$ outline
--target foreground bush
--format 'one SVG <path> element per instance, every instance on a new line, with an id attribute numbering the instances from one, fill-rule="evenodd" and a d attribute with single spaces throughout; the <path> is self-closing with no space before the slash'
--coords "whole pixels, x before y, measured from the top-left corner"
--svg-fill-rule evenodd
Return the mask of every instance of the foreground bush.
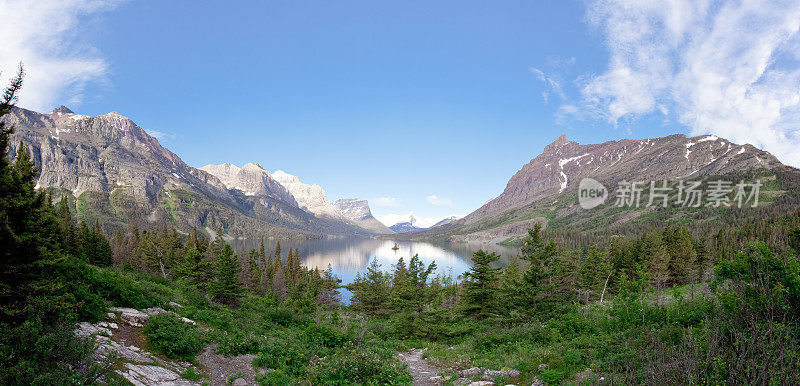
<path id="1" fill-rule="evenodd" d="M 349 345 L 336 350 L 333 354 L 318 360 L 309 370 L 309 379 L 312 384 L 337 385 L 362 384 L 382 384 L 386 385 L 403 384 L 412 384 L 412 378 L 403 364 L 401 364 L 392 358 L 393 352 L 372 347 L 356 346 Z"/>
<path id="2" fill-rule="evenodd" d="M 180 319 L 174 316 L 166 314 L 158 314 L 151 318 L 149 322 L 144 329 L 144 333 L 151 347 L 157 351 L 166 355 L 171 358 L 190 360 L 203 348 L 203 339 L 199 331 L 196 326 L 184 322 Z"/>

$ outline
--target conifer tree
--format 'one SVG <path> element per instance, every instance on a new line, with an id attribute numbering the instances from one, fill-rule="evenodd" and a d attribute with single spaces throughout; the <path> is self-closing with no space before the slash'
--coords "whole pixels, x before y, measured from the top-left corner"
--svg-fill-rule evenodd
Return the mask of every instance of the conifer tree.
<path id="1" fill-rule="evenodd" d="M 331 265 L 329 263 L 326 270 L 322 272 L 321 277 L 321 283 L 317 297 L 317 303 L 330 309 L 339 304 L 340 300 L 340 294 L 338 290 L 341 280 L 334 275 Z M 317 271 L 317 276 L 320 275 Z"/>
<path id="2" fill-rule="evenodd" d="M 473 264 L 469 271 L 465 274 L 466 280 L 463 285 L 463 310 L 466 315 L 479 319 L 484 319 L 496 313 L 497 299 L 498 269 L 491 266 L 491 264 L 498 260 L 500 256 L 495 253 L 487 253 L 481 249 L 474 253 L 472 258 Z"/>
<path id="3" fill-rule="evenodd" d="M 380 265 L 374 257 L 367 267 L 364 276 L 359 272 L 353 282 L 347 287 L 353 294 L 351 300 L 351 304 L 354 310 L 360 311 L 372 316 L 380 316 L 385 315 L 390 311 L 387 306 L 387 300 L 389 296 L 389 277 L 382 272 Z"/>
<path id="4" fill-rule="evenodd" d="M 241 270 L 238 258 L 234 253 L 229 244 L 225 243 L 219 250 L 215 251 L 214 269 L 213 273 L 214 277 L 209 289 L 214 300 L 220 303 L 228 305 L 237 305 L 243 291 L 242 284 L 239 280 Z M 221 239 L 220 235 L 217 239 Z"/>
<path id="5" fill-rule="evenodd" d="M 176 267 L 175 272 L 177 277 L 195 285 L 200 289 L 205 290 L 212 275 L 212 261 L 205 259 L 202 253 L 196 247 L 190 247 L 184 254 L 180 262 Z"/>

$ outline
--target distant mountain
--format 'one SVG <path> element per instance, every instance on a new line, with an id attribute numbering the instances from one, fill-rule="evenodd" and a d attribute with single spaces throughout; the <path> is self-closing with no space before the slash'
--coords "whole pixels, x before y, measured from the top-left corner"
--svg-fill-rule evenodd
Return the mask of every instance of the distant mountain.
<path id="1" fill-rule="evenodd" d="M 405 233 L 416 232 L 423 231 L 429 228 L 422 228 L 414 226 L 412 222 L 400 222 L 389 227 L 393 232 L 400 233 Z"/>
<path id="2" fill-rule="evenodd" d="M 240 168 L 230 163 L 226 163 L 219 165 L 207 165 L 199 168 L 217 177 L 229 189 L 238 189 L 248 196 L 270 196 L 282 200 L 295 206 L 299 207 L 293 195 L 280 183 L 274 179 L 260 164 L 249 163 Z"/>
<path id="3" fill-rule="evenodd" d="M 443 219 L 437 222 L 429 228 L 428 229 L 434 228 L 437 227 L 451 223 L 459 219 L 461 217 L 457 216 L 451 216 Z"/>
<path id="4" fill-rule="evenodd" d="M 17 128 L 11 139 L 10 157 L 16 156 L 19 141 L 28 149 L 34 161 L 42 170 L 36 187 L 50 190 L 56 202 L 65 195 L 81 220 L 90 223 L 98 220 L 107 231 L 124 230 L 134 222 L 140 225 L 170 223 L 184 233 L 196 228 L 212 234 L 219 228 L 232 237 L 318 237 L 325 235 L 356 236 L 370 233 L 340 216 L 340 220 L 319 218 L 299 207 L 293 195 L 258 165 L 250 164 L 241 169 L 231 165 L 206 168 L 214 173 L 190 167 L 131 120 L 115 112 L 92 117 L 76 114 L 63 106 L 46 115 L 17 107 L 3 119 Z"/>
<path id="5" fill-rule="evenodd" d="M 347 218 L 354 222 L 361 227 L 372 231 L 378 234 L 390 234 L 395 233 L 375 218 L 372 214 L 367 200 L 353 199 L 341 199 L 334 202 L 334 206 Z"/>
<path id="6" fill-rule="evenodd" d="M 317 185 L 309 185 L 301 182 L 298 177 L 287 173 L 281 170 L 277 170 L 271 176 L 285 187 L 292 195 L 298 203 L 299 207 L 317 216 L 326 217 L 334 219 L 345 219 L 346 217 L 333 205 L 329 202 L 323 189 Z"/>
<path id="7" fill-rule="evenodd" d="M 430 227 L 421 226 L 420 221 L 412 214 L 408 215 L 409 221 L 401 221 L 389 227 L 392 230 L 397 233 L 404 233 L 419 232 L 435 228 L 436 227 L 448 224 L 459 219 L 459 216 L 450 216 L 442 219 L 429 226 Z M 428 224 L 433 221 L 429 220 Z"/>
<path id="8" fill-rule="evenodd" d="M 620 229 L 630 229 L 630 224 L 671 221 L 713 221 L 722 211 L 739 209 L 654 207 L 618 208 L 614 204 L 618 186 L 622 181 L 637 181 L 644 182 L 668 180 L 675 184 L 677 180 L 707 181 L 720 179 L 736 183 L 743 179 L 753 180 L 757 178 L 767 182 L 762 190 L 762 205 L 767 205 L 776 200 L 796 200 L 800 171 L 781 164 L 773 155 L 749 145 L 739 145 L 722 138 L 710 135 L 688 138 L 683 135 L 672 135 L 663 138 L 611 141 L 599 144 L 581 145 L 562 136 L 544 148 L 543 152 L 525 165 L 509 181 L 503 193 L 462 219 L 425 231 L 413 237 L 444 239 L 452 241 L 473 241 L 498 242 L 518 239 L 537 222 L 554 229 L 613 232 Z M 578 203 L 578 185 L 583 178 L 591 178 L 601 183 L 609 190 L 606 204 L 596 209 L 582 210 Z M 646 203 L 649 185 L 645 185 L 643 195 Z"/>

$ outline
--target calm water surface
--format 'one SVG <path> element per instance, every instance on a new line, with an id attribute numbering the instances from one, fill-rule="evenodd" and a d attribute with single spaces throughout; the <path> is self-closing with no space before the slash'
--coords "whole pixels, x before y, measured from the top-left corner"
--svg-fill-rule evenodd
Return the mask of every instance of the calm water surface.
<path id="1" fill-rule="evenodd" d="M 480 249 L 497 253 L 502 256 L 497 265 L 504 266 L 518 253 L 517 249 L 491 244 L 456 243 L 435 244 L 424 242 L 396 241 L 369 239 L 323 239 L 321 240 L 265 240 L 265 250 L 274 252 L 276 243 L 281 242 L 282 258 L 286 258 L 289 248 L 299 250 L 304 265 L 311 268 L 316 267 L 323 271 L 329 265 L 344 284 L 352 283 L 358 272 L 363 272 L 372 259 L 377 259 L 383 270 L 388 272 L 401 256 L 406 262 L 417 253 L 426 265 L 436 261 L 438 274 L 451 275 L 455 278 L 467 271 L 471 264 L 471 257 L 474 252 Z M 233 240 L 229 242 L 237 252 L 259 249 L 260 240 Z M 350 295 L 345 289 L 342 293 L 343 301 L 348 302 Z M 392 250 L 395 242 L 400 249 Z"/>

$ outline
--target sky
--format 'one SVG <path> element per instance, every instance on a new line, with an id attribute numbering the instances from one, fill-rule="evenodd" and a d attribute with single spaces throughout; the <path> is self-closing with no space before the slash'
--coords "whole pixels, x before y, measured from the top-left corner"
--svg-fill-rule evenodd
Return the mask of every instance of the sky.
<path id="1" fill-rule="evenodd" d="M 329 199 L 360 198 L 369 200 L 374 215 L 389 222 L 414 216 L 422 226 L 448 215 L 466 215 L 502 192 L 509 178 L 561 134 L 580 143 L 681 134 L 713 134 L 770 151 L 786 164 L 800 165 L 800 1 L 619 0 L 513 1 L 230 1 L 0 0 L 0 81 L 6 82 L 21 60 L 28 72 L 18 105 L 43 113 L 63 104 L 84 116 L 117 111 L 129 117 L 192 166 L 229 162 L 239 165 L 255 161 L 271 171 L 280 169 L 325 188 Z"/>

